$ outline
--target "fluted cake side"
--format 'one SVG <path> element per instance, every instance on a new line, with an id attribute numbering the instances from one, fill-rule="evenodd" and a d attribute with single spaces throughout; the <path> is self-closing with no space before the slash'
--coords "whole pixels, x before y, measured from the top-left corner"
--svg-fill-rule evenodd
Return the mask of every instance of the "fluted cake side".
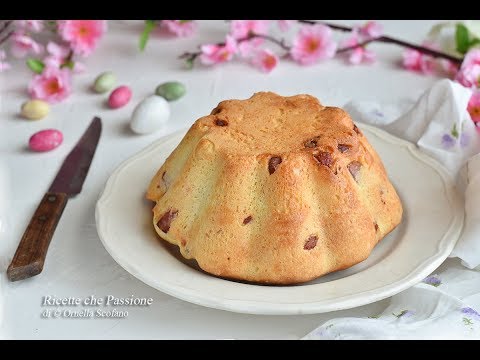
<path id="1" fill-rule="evenodd" d="M 195 259 L 203 270 L 217 276 L 248 281 L 275 284 L 292 284 L 308 281 L 330 272 L 347 268 L 366 259 L 376 244 L 400 223 L 402 215 L 402 205 L 378 155 L 345 111 L 339 108 L 323 106 L 315 97 L 304 95 L 285 97 L 269 92 L 260 92 L 245 100 L 230 100 L 221 102 L 210 114 L 197 120 L 154 176 L 148 188 L 146 197 L 157 203 L 153 209 L 153 224 L 160 237 L 179 247 L 182 255 L 188 259 Z"/>

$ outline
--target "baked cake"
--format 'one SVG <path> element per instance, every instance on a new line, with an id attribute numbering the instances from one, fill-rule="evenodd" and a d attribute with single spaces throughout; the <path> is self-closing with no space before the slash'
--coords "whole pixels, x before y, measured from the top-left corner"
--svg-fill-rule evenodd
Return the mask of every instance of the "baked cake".
<path id="1" fill-rule="evenodd" d="M 178 246 L 183 257 L 196 260 L 204 271 L 220 277 L 271 284 L 291 284 L 305 282 L 334 271 L 347 268 L 366 259 L 379 241 L 400 223 L 402 215 L 402 205 L 378 155 L 347 113 L 340 108 L 323 106 L 315 97 L 307 95 L 285 97 L 269 92 L 260 92 L 245 100 L 230 100 L 221 102 L 210 114 L 197 120 L 152 179 L 146 197 L 157 203 L 153 209 L 153 226 L 161 238 Z"/>

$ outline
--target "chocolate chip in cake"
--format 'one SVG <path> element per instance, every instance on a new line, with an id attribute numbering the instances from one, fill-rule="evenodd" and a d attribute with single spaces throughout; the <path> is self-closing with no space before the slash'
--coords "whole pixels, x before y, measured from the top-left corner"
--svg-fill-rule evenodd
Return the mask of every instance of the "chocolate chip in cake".
<path id="1" fill-rule="evenodd" d="M 353 130 L 359 135 L 361 135 L 361 133 L 358 127 L 354 124 Z"/>
<path id="2" fill-rule="evenodd" d="M 268 163 L 268 168 L 269 174 L 273 174 L 278 166 L 282 161 L 282 158 L 277 156 L 271 157 Z"/>
<path id="3" fill-rule="evenodd" d="M 333 159 L 330 153 L 328 152 L 319 152 L 319 153 L 314 155 L 314 158 L 321 164 L 329 167 L 332 165 L 333 161 Z"/>
<path id="4" fill-rule="evenodd" d="M 340 152 L 343 153 L 349 150 L 350 149 L 350 145 L 342 144 L 338 144 L 338 146 L 337 147 Z"/>
<path id="5" fill-rule="evenodd" d="M 250 223 L 253 219 L 251 215 L 247 217 L 243 220 L 243 225 L 248 225 L 246 224 Z"/>
<path id="6" fill-rule="evenodd" d="M 170 209 L 161 217 L 157 223 L 157 225 L 165 234 L 169 231 L 171 224 L 171 223 L 176 217 L 178 213 L 178 210 L 174 210 Z"/>
<path id="7" fill-rule="evenodd" d="M 310 235 L 307 241 L 305 242 L 304 247 L 305 250 L 309 250 L 313 249 L 317 245 L 318 237 L 315 235 Z"/>
<path id="8" fill-rule="evenodd" d="M 319 136 L 313 138 L 309 140 L 307 140 L 304 144 L 304 146 L 307 148 L 313 148 L 317 147 Z"/>
<path id="9" fill-rule="evenodd" d="M 359 178 L 359 172 L 361 168 L 362 164 L 361 163 L 357 161 L 353 161 L 347 166 L 353 178 L 358 182 Z"/>
<path id="10" fill-rule="evenodd" d="M 379 228 L 378 224 L 375 222 L 374 225 L 376 233 L 377 231 L 378 233 Z"/>
<path id="11" fill-rule="evenodd" d="M 221 119 L 216 119 L 215 121 L 215 125 L 223 127 L 223 126 L 227 126 L 228 124 L 229 123 L 225 120 Z"/>

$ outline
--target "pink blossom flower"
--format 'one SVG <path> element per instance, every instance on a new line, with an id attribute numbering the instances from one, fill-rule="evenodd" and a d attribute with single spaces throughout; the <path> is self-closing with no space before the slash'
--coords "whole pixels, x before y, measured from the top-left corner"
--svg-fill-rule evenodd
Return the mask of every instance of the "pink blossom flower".
<path id="1" fill-rule="evenodd" d="M 474 48 L 467 53 L 456 76 L 456 80 L 464 86 L 470 88 L 480 87 L 480 48 Z"/>
<path id="2" fill-rule="evenodd" d="M 161 20 L 161 26 L 171 33 L 177 36 L 182 37 L 186 37 L 194 34 L 197 29 L 197 23 L 192 20 Z"/>
<path id="3" fill-rule="evenodd" d="M 277 20 L 277 23 L 280 30 L 284 32 L 289 30 L 291 26 L 295 23 L 295 20 Z"/>
<path id="4" fill-rule="evenodd" d="M 13 56 L 19 58 L 24 58 L 27 54 L 31 52 L 38 55 L 43 52 L 43 48 L 41 44 L 39 44 L 29 36 L 19 32 L 15 32 L 12 36 L 11 41 L 11 47 L 10 49 Z"/>
<path id="5" fill-rule="evenodd" d="M 471 117 L 471 118 L 477 126 L 480 125 L 480 91 L 474 91 L 470 99 L 468 104 L 467 109 Z"/>
<path id="6" fill-rule="evenodd" d="M 233 20 L 231 23 L 231 34 L 235 39 L 239 39 L 247 37 L 251 33 L 264 35 L 268 33 L 269 24 L 269 20 Z"/>
<path id="7" fill-rule="evenodd" d="M 105 32 L 107 28 L 107 20 L 58 20 L 58 31 L 63 40 L 69 43 L 74 52 L 83 56 L 88 56 L 96 47 L 99 40 Z"/>
<path id="8" fill-rule="evenodd" d="M 278 63 L 278 56 L 268 49 L 260 49 L 255 52 L 254 56 L 252 57 L 251 62 L 253 66 L 259 69 L 263 72 L 268 73 L 272 71 L 276 67 Z"/>
<path id="9" fill-rule="evenodd" d="M 376 59 L 376 55 L 373 51 L 369 50 L 364 46 L 360 46 L 348 51 L 349 55 L 348 59 L 350 64 L 356 65 L 364 62 L 369 63 L 373 63 Z M 352 47 L 358 45 L 360 42 L 358 33 L 354 30 L 349 38 L 345 39 L 342 43 L 342 47 L 346 48 L 347 47 Z"/>
<path id="10" fill-rule="evenodd" d="M 430 74 L 434 73 L 436 67 L 436 63 L 434 58 L 430 56 L 413 49 L 406 49 L 403 54 L 403 61 L 402 63 L 404 68 L 411 71 L 420 72 L 426 74 Z M 432 49 L 437 50 L 438 46 L 431 42 L 427 41 L 422 43 L 422 46 Z"/>
<path id="11" fill-rule="evenodd" d="M 367 23 L 362 26 L 358 27 L 359 34 L 366 39 L 375 38 L 379 37 L 383 35 L 383 25 L 375 21 L 368 21 Z"/>
<path id="12" fill-rule="evenodd" d="M 46 66 L 50 66 L 59 68 L 62 64 L 63 65 L 71 50 L 67 47 L 59 45 L 57 43 L 50 41 L 46 47 L 48 54 L 43 61 Z"/>
<path id="13" fill-rule="evenodd" d="M 450 78 L 453 79 L 456 77 L 460 66 L 453 62 L 446 59 L 441 59 L 440 62 L 441 67 L 445 75 Z"/>
<path id="14" fill-rule="evenodd" d="M 36 33 L 42 31 L 44 27 L 43 20 L 17 20 L 15 23 L 17 26 L 25 31 L 30 31 Z"/>
<path id="15" fill-rule="evenodd" d="M 332 38 L 332 31 L 328 26 L 321 24 L 317 24 L 315 25 L 310 25 L 302 27 L 293 41 L 293 44 L 290 53 L 293 59 L 302 65 L 310 65 L 314 63 L 318 60 L 321 60 L 331 58 L 335 55 L 337 45 Z"/>
<path id="16" fill-rule="evenodd" d="M 68 57 L 70 54 L 70 49 L 67 47 L 58 44 L 54 42 L 50 41 L 47 45 L 46 49 L 49 55 L 46 56 L 43 61 L 46 67 L 47 66 L 55 67 L 59 68 L 63 66 L 67 61 Z M 73 69 L 70 69 L 75 73 L 81 73 L 85 71 L 85 65 L 77 61 L 73 62 Z"/>
<path id="17" fill-rule="evenodd" d="M 71 72 L 67 69 L 61 69 L 49 66 L 44 69 L 42 73 L 34 77 L 29 85 L 29 93 L 31 98 L 44 100 L 50 103 L 55 103 L 61 101 L 70 95 L 71 91 Z"/>
<path id="18" fill-rule="evenodd" d="M 242 39 L 246 38 L 251 34 L 255 34 L 264 35 L 268 33 L 269 24 L 269 20 L 233 20 L 231 24 L 231 35 L 236 39 Z M 247 58 L 261 45 L 264 43 L 264 39 L 256 37 L 250 40 L 244 40 L 238 43 L 238 51 L 241 57 Z"/>
<path id="19" fill-rule="evenodd" d="M 260 38 L 253 38 L 253 39 L 246 41 L 241 41 L 238 45 L 238 53 L 239 53 L 241 57 L 246 58 L 250 57 L 264 42 L 264 40 Z"/>
<path id="20" fill-rule="evenodd" d="M 231 36 L 227 34 L 226 40 L 224 45 L 210 44 L 206 44 L 201 46 L 201 51 L 200 60 L 203 64 L 207 65 L 211 65 L 225 62 L 232 60 L 233 56 L 237 51 L 237 43 L 235 39 Z"/>
<path id="21" fill-rule="evenodd" d="M 0 49 L 0 73 L 7 70 L 11 68 L 11 66 L 8 62 L 4 61 L 6 60 L 6 55 L 5 51 Z"/>
<path id="22" fill-rule="evenodd" d="M 349 62 L 354 65 L 355 65 L 359 64 L 363 62 L 367 63 L 371 63 L 375 62 L 376 58 L 376 54 L 372 51 L 367 49 L 364 47 L 358 47 L 352 50 L 349 58 Z"/>

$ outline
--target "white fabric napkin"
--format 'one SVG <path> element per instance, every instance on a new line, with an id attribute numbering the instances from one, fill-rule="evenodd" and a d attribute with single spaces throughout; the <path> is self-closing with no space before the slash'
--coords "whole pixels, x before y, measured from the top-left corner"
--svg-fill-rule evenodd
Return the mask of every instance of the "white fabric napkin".
<path id="1" fill-rule="evenodd" d="M 468 160 L 465 170 L 467 181 L 465 193 L 465 221 L 462 235 L 451 255 L 452 256 L 461 258 L 463 262 L 467 267 L 474 268 L 480 268 L 480 154 L 477 154 Z"/>
<path id="2" fill-rule="evenodd" d="M 373 314 L 368 318 L 340 318 L 330 320 L 304 337 L 304 339 L 434 339 L 480 339 L 480 313 L 476 311 L 480 306 L 480 277 L 477 271 L 468 270 L 460 266 L 447 269 L 443 274 L 429 276 L 421 283 L 397 295 L 392 297 L 390 305 L 380 314 Z"/>
<path id="3" fill-rule="evenodd" d="M 480 134 L 471 120 L 466 108 L 472 91 L 448 79 L 439 81 L 426 91 L 412 107 L 412 103 L 405 100 L 399 101 L 396 105 L 371 102 L 352 101 L 346 104 L 345 108 L 350 114 L 354 120 L 374 125 L 402 138 L 417 144 L 419 148 L 437 160 L 449 170 L 453 175 L 458 177 L 458 191 L 465 194 L 466 206 L 465 228 L 451 256 L 460 258 L 467 267 L 472 268 L 480 265 L 480 206 L 474 206 L 480 203 Z"/>
<path id="4" fill-rule="evenodd" d="M 458 191 L 465 194 L 465 222 L 462 234 L 451 256 L 460 258 L 463 265 L 471 269 L 480 266 L 480 134 L 471 120 L 466 108 L 472 91 L 447 79 L 437 82 L 421 96 L 415 104 L 406 100 L 399 101 L 394 104 L 382 104 L 374 102 L 351 101 L 345 107 L 355 121 L 372 124 L 393 134 L 417 144 L 419 148 L 440 162 L 457 178 Z M 417 338 L 480 338 L 480 272 L 461 267 L 427 277 L 424 282 L 391 298 L 390 306 L 381 314 L 372 318 L 342 318 L 330 320 L 307 335 L 304 339 L 356 339 Z"/>

